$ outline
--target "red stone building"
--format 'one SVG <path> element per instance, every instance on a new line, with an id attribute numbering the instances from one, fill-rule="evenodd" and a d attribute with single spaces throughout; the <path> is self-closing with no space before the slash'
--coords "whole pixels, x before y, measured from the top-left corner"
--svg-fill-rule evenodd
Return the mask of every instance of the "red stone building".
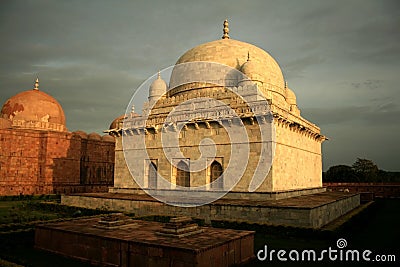
<path id="1" fill-rule="evenodd" d="M 34 89 L 22 92 L 8 99 L 1 109 L 0 118 L 0 195 L 41 194 L 87 192 L 105 192 L 113 185 L 114 153 L 115 142 L 113 137 L 108 135 L 102 136 L 95 133 L 87 134 L 81 131 L 69 132 L 65 125 L 65 117 L 62 107 L 54 98 L 38 89 L 39 83 L 37 78 Z"/>

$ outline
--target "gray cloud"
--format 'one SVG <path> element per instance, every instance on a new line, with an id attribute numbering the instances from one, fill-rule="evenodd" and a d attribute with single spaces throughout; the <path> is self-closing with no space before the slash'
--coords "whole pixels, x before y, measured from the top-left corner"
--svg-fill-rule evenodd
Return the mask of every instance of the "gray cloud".
<path id="1" fill-rule="evenodd" d="M 322 127 L 329 125 L 335 125 L 339 127 L 344 123 L 350 123 L 357 127 L 357 124 L 368 125 L 372 127 L 384 127 L 387 125 L 397 125 L 400 121 L 400 106 L 392 102 L 384 103 L 377 106 L 354 106 L 346 107 L 324 108 L 307 108 L 302 110 L 302 115 L 313 121 Z"/>
<path id="2" fill-rule="evenodd" d="M 295 58 L 293 59 L 289 62 L 284 65 L 283 68 L 285 75 L 286 79 L 290 79 L 296 77 L 303 77 L 304 73 L 304 71 L 310 67 L 311 66 L 319 64 L 324 62 L 325 60 L 321 57 L 323 56 L 313 54 L 315 55 L 304 55 L 300 58 Z"/>
<path id="3" fill-rule="evenodd" d="M 352 81 L 351 86 L 357 89 L 360 88 L 367 88 L 373 90 L 377 89 L 381 87 L 383 82 L 382 80 L 365 80 L 367 81 L 359 82 L 353 82 Z"/>

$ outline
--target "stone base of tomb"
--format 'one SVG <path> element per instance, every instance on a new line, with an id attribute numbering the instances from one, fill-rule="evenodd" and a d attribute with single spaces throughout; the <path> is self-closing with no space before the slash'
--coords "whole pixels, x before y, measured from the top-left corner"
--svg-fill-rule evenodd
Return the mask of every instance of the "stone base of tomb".
<path id="1" fill-rule="evenodd" d="M 327 187 L 313 187 L 315 188 L 296 189 L 290 190 L 286 190 L 270 192 L 253 192 L 233 191 L 229 191 L 222 199 L 238 199 L 261 200 L 276 200 L 305 195 L 307 195 L 325 192 Z M 145 189 L 150 195 L 155 196 L 166 196 L 171 195 L 171 192 L 177 193 L 184 198 L 191 197 L 197 194 L 203 197 L 208 197 L 211 199 L 215 199 L 214 196 L 220 194 L 220 192 L 211 190 L 206 191 L 194 190 L 162 189 Z M 137 194 L 147 194 L 143 189 L 139 188 L 124 188 L 112 187 L 108 189 L 110 193 Z"/>
<path id="2" fill-rule="evenodd" d="M 314 194 L 298 196 L 289 198 L 274 200 L 268 199 L 264 200 L 250 199 L 232 199 L 226 198 L 220 199 L 209 204 L 196 207 L 182 207 L 165 204 L 145 194 L 101 193 L 92 193 L 69 195 L 63 195 L 60 202 L 65 205 L 87 208 L 112 210 L 133 213 L 137 216 L 149 216 L 153 215 L 170 216 L 188 216 L 199 219 L 203 219 L 207 222 L 211 222 L 212 220 L 221 221 L 244 222 L 273 225 L 281 225 L 297 227 L 314 228 L 319 228 L 325 225 L 350 211 L 360 205 L 360 194 L 356 193 L 336 192 L 324 192 Z M 173 201 L 184 204 L 186 197 L 182 197 L 182 199 Z"/>
<path id="3" fill-rule="evenodd" d="M 172 218 L 169 224 L 137 220 L 130 221 L 125 224 L 120 222 L 127 220 L 119 215 L 114 218 L 106 217 L 95 217 L 38 225 L 35 230 L 35 248 L 82 260 L 98 266 L 119 266 L 123 267 L 134 266 L 155 266 L 159 267 L 180 266 L 202 267 L 215 266 L 235 266 L 248 261 L 254 257 L 254 232 L 206 227 L 199 227 L 191 222 L 191 218 Z M 119 227 L 115 226 L 109 229 L 94 227 L 100 222 L 119 222 Z M 166 229 L 169 234 L 164 234 Z"/>

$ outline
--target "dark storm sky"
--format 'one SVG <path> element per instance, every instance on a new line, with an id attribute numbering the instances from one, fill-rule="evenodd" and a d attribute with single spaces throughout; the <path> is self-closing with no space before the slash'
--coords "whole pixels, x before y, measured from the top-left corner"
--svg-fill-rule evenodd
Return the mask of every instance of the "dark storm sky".
<path id="1" fill-rule="evenodd" d="M 159 70 L 171 66 L 187 50 L 199 44 L 221 38 L 222 32 L 222 23 L 225 18 L 229 18 L 231 38 L 254 44 L 269 52 L 279 63 L 290 86 L 295 92 L 304 117 L 320 126 L 323 133 L 331 139 L 323 144 L 323 157 L 324 169 L 337 164 L 352 164 L 358 156 L 376 161 L 380 168 L 388 170 L 399 170 L 400 96 L 398 85 L 400 81 L 400 3 L 396 1 L 232 1 L 36 1 L 0 1 L 0 8 L 0 100 L 3 104 L 8 98 L 21 91 L 31 89 L 37 75 L 40 79 L 40 89 L 55 97 L 63 106 L 67 119 L 67 127 L 72 131 L 80 129 L 89 132 L 103 132 L 114 118 L 123 113 L 135 89 L 145 80 Z"/>

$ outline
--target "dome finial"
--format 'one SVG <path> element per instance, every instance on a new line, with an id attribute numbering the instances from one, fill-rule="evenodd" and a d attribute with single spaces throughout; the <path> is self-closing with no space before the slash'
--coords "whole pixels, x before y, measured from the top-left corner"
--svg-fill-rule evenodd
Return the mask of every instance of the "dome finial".
<path id="1" fill-rule="evenodd" d="M 39 78 L 37 77 L 35 81 L 34 88 L 34 90 L 39 90 Z"/>
<path id="2" fill-rule="evenodd" d="M 288 88 L 288 83 L 289 82 L 285 81 L 285 88 Z"/>
<path id="3" fill-rule="evenodd" d="M 161 76 L 160 71 L 159 69 L 157 76 L 158 79 L 161 79 Z"/>
<path id="4" fill-rule="evenodd" d="M 223 24 L 224 28 L 223 29 L 223 34 L 222 39 L 227 39 L 231 38 L 229 36 L 229 26 L 228 28 L 229 24 L 227 19 L 226 19 Z"/>

